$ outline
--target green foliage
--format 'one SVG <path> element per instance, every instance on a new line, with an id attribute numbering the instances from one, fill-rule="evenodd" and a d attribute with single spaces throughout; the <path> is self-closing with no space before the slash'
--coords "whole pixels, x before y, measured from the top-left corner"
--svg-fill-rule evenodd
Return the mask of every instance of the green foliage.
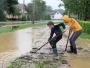
<path id="1" fill-rule="evenodd" d="M 1 0 L 0 3 L 0 21 L 5 21 L 6 19 L 6 17 L 4 13 L 5 9 L 5 4 L 4 6 L 5 0 Z"/>
<path id="2" fill-rule="evenodd" d="M 50 12 L 52 9 L 52 7 L 50 6 L 46 6 L 46 12 Z"/>
<path id="3" fill-rule="evenodd" d="M 33 11 L 32 9 L 33 5 L 34 4 L 30 3 L 26 5 L 25 8 L 28 13 L 28 20 L 31 20 Z"/>
<path id="4" fill-rule="evenodd" d="M 3 10 L 0 10 L 0 21 L 6 21 L 6 17 Z"/>
<path id="5" fill-rule="evenodd" d="M 86 39 L 90 39 L 90 34 L 85 33 L 83 32 L 80 36 L 81 38 Z"/>
<path id="6" fill-rule="evenodd" d="M 11 65 L 7 67 L 5 68 L 13 68 L 13 66 Z"/>
<path id="7" fill-rule="evenodd" d="M 18 4 L 18 0 L 7 0 L 7 6 L 8 10 L 7 8 L 8 14 L 14 14 L 15 12 L 16 7 L 14 6 Z"/>
<path id="8" fill-rule="evenodd" d="M 49 17 L 48 15 L 48 11 L 51 11 L 52 7 L 51 9 L 51 6 L 47 6 L 45 1 L 41 0 L 35 0 L 35 20 L 40 20 L 47 19 L 47 15 Z M 32 20 L 33 16 L 32 14 L 33 12 L 33 7 L 32 9 L 33 5 L 33 2 L 28 4 L 27 3 L 26 10 L 28 12 L 28 16 L 29 18 L 27 19 Z M 49 18 L 49 19 L 50 19 L 51 18 Z"/>
<path id="9" fill-rule="evenodd" d="M 51 20 L 51 17 L 48 13 L 45 17 L 45 20 Z"/>
<path id="10" fill-rule="evenodd" d="M 5 21 L 6 19 L 5 13 L 3 12 L 7 11 L 8 14 L 12 14 L 14 17 L 14 15 L 18 15 L 19 13 L 19 12 L 15 5 L 19 4 L 18 3 L 18 0 L 1 0 L 0 3 L 0 21 Z"/>
<path id="11" fill-rule="evenodd" d="M 17 16 L 21 15 L 19 11 L 20 11 L 18 7 L 16 5 L 12 5 L 14 6 L 13 9 L 14 7 L 14 12 L 12 14 L 13 16 L 17 15 Z"/>
<path id="12" fill-rule="evenodd" d="M 25 15 L 23 16 L 22 17 L 22 21 L 27 21 L 27 19 Z"/>
<path id="13" fill-rule="evenodd" d="M 78 15 L 78 19 L 86 20 L 90 19 L 90 14 L 89 16 L 90 12 L 90 6 L 89 8 L 90 4 L 90 0 L 62 0 L 64 4 L 66 10 L 68 14 L 72 14 L 73 12 L 73 14 Z"/>
<path id="14" fill-rule="evenodd" d="M 36 66 L 36 68 L 44 68 L 44 66 L 43 62 L 41 63 L 39 62 Z"/>
<path id="15" fill-rule="evenodd" d="M 38 24 L 27 24 L 19 25 L 19 27 L 15 29 L 13 29 L 10 27 L 1 27 L 0 30 L 0 34 L 10 32 L 12 32 L 16 30 L 27 28 L 29 27 L 40 26 L 46 25 L 46 23 L 42 23 Z"/>
<path id="16" fill-rule="evenodd" d="M 90 22 L 88 21 L 79 21 L 79 22 L 83 29 L 83 33 L 84 32 L 88 34 L 90 34 Z"/>

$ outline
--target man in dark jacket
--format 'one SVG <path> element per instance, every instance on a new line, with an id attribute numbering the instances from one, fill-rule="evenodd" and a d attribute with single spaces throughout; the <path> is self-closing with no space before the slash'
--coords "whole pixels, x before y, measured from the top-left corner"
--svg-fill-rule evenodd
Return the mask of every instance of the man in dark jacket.
<path id="1" fill-rule="evenodd" d="M 61 25 L 63 27 L 64 31 L 67 31 L 65 30 L 65 26 L 64 23 L 61 23 L 56 25 L 54 25 L 54 23 L 51 21 L 47 23 L 47 26 L 51 29 L 50 37 L 49 36 L 48 43 L 52 38 L 53 37 L 54 33 L 56 34 L 56 36 L 59 35 L 58 37 L 55 38 L 55 39 L 50 42 L 50 44 L 53 50 L 53 52 L 55 56 L 58 56 L 58 53 L 57 53 L 57 47 L 56 47 L 56 44 L 58 41 L 62 39 L 62 30 L 60 28 Z M 60 34 L 60 35 L 59 35 Z"/>

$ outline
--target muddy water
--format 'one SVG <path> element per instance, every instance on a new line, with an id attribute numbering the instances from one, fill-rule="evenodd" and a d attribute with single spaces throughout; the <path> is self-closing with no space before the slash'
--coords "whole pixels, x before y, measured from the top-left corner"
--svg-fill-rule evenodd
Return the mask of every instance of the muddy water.
<path id="1" fill-rule="evenodd" d="M 77 56 L 75 55 L 69 55 L 68 57 L 68 61 L 71 66 L 71 68 L 89 68 L 90 66 L 90 55 L 86 53 L 82 52 L 79 53 L 81 54 Z"/>
<path id="2" fill-rule="evenodd" d="M 10 61 L 16 57 L 20 56 L 25 53 L 30 51 L 32 48 L 32 46 L 36 39 L 37 38 L 39 37 L 40 33 L 36 32 L 39 31 L 37 30 L 42 28 L 28 28 L 26 28 L 28 29 L 18 30 L 19 31 L 9 33 L 3 34 L 0 35 L 0 68 L 4 68 L 8 65 Z"/>

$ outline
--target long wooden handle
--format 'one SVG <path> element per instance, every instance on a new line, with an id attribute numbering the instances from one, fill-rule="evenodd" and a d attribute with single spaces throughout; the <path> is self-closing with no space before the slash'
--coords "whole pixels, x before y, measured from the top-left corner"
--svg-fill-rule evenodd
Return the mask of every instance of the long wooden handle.
<path id="1" fill-rule="evenodd" d="M 61 33 L 53 38 L 47 43 L 46 43 L 39 48 L 38 48 L 37 52 L 39 50 L 47 44 L 58 37 L 60 35 L 64 33 L 63 31 L 62 33 Z"/>

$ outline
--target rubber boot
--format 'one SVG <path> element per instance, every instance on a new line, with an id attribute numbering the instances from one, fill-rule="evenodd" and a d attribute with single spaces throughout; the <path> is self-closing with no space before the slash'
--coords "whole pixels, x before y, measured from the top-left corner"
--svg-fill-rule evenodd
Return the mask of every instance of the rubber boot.
<path id="1" fill-rule="evenodd" d="M 73 53 L 73 47 L 71 46 L 70 45 L 71 53 Z"/>
<path id="2" fill-rule="evenodd" d="M 55 56 L 58 56 L 57 49 L 58 48 L 53 48 L 53 52 Z"/>
<path id="3" fill-rule="evenodd" d="M 76 54 L 77 54 L 77 49 L 73 49 L 73 53 Z"/>
<path id="4" fill-rule="evenodd" d="M 74 47 L 70 46 L 70 51 L 66 51 L 69 53 L 73 53 L 73 48 Z"/>

